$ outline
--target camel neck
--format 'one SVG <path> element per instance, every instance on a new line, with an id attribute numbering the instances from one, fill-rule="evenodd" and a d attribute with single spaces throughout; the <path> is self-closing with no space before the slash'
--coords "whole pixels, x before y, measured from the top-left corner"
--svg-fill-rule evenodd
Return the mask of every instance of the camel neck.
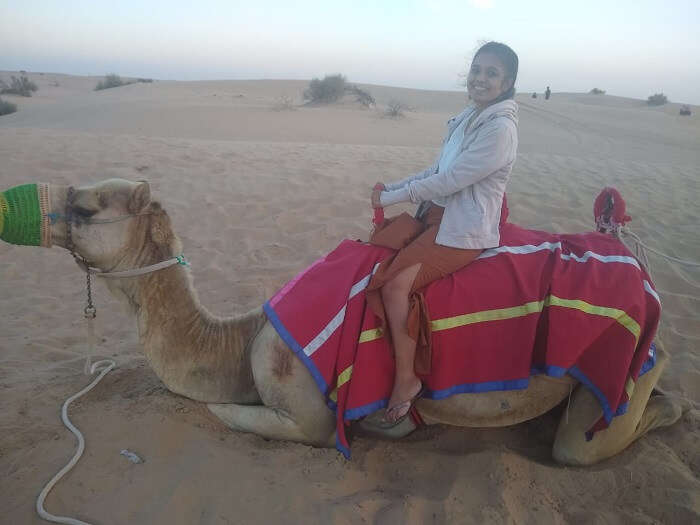
<path id="1" fill-rule="evenodd" d="M 153 273 L 132 279 L 136 283 L 127 284 L 124 291 L 136 311 L 140 341 L 143 345 L 147 359 L 158 376 L 170 390 L 196 400 L 215 403 L 236 402 L 256 402 L 259 398 L 254 386 L 250 363 L 249 344 L 265 322 L 265 317 L 260 308 L 240 316 L 228 318 L 219 318 L 211 315 L 200 303 L 192 286 L 188 268 L 176 265 Z"/>

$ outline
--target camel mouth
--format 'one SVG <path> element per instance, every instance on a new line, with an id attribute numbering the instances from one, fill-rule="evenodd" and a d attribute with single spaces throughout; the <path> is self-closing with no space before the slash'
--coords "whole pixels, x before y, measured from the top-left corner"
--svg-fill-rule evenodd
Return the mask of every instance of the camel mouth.
<path id="1" fill-rule="evenodd" d="M 8 243 L 18 245 L 51 247 L 51 242 L 49 185 L 43 183 L 18 185 L 0 193 L 0 239 Z"/>

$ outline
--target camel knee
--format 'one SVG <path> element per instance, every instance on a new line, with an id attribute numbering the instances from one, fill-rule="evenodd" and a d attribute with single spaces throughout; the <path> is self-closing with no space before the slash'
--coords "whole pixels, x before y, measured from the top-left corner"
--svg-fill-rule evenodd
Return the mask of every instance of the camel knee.
<path id="1" fill-rule="evenodd" d="M 641 420 L 636 430 L 640 436 L 653 429 L 673 425 L 682 417 L 684 413 L 689 407 L 689 403 L 685 403 L 681 400 L 675 397 L 667 395 L 651 396 L 646 406 Z"/>

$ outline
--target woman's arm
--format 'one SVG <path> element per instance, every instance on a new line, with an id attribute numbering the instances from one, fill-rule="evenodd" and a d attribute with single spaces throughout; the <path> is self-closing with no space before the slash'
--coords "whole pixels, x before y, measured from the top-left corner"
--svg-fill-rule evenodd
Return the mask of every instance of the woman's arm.
<path id="1" fill-rule="evenodd" d="M 433 164 L 429 167 L 422 171 L 405 178 L 399 181 L 392 183 L 385 184 L 385 191 L 392 191 L 400 189 L 404 187 L 411 182 L 415 180 L 423 179 L 432 175 L 437 171 L 438 166 L 439 156 Z"/>
<path id="2" fill-rule="evenodd" d="M 423 179 L 410 181 L 405 187 L 408 199 L 416 203 L 454 194 L 481 180 L 515 160 L 517 142 L 515 125 L 508 119 L 495 119 L 482 129 L 472 144 L 457 157 L 449 170 Z"/>

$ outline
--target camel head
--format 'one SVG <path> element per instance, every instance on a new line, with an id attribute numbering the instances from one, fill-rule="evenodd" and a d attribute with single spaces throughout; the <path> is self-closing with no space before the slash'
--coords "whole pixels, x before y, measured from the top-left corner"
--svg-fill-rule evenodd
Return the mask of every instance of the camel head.
<path id="1" fill-rule="evenodd" d="M 128 261 L 130 253 L 139 254 L 147 244 L 157 252 L 153 256 L 170 256 L 179 243 L 172 233 L 168 216 L 158 203 L 151 202 L 148 182 L 133 182 L 121 179 L 110 179 L 99 183 L 75 187 L 46 184 L 29 184 L 15 187 L 0 193 L 0 239 L 13 244 L 31 245 L 49 247 L 54 244 L 69 250 L 71 241 L 73 251 L 93 266 L 102 270 L 109 271 Z"/>

